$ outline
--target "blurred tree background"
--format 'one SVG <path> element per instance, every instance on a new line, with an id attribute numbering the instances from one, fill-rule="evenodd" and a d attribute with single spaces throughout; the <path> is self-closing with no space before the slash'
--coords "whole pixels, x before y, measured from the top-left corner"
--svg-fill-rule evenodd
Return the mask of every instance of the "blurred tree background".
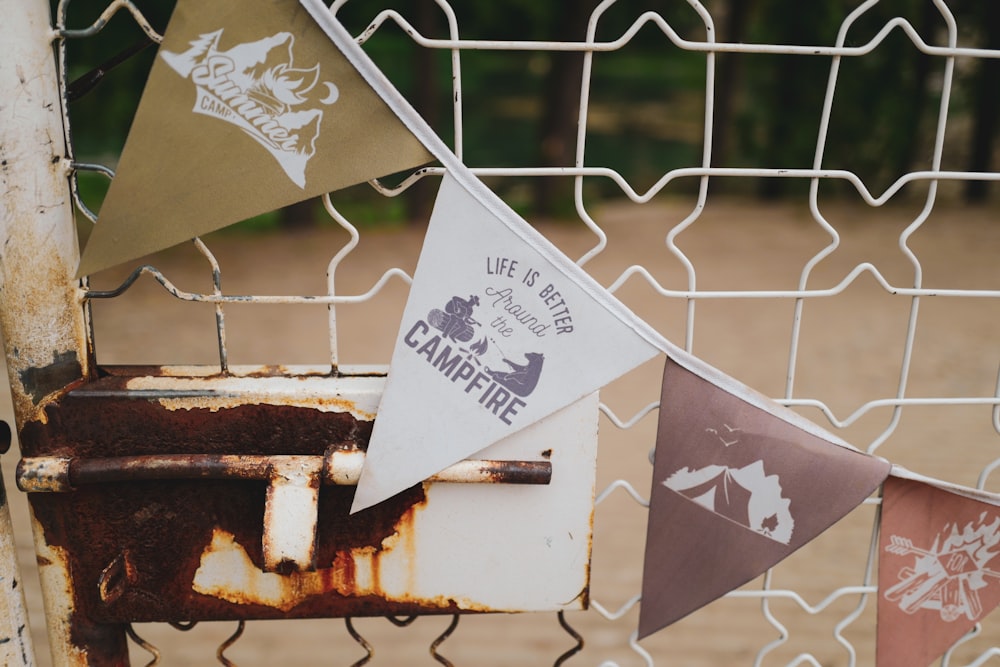
<path id="1" fill-rule="evenodd" d="M 707 55 L 676 48 L 656 26 L 648 22 L 620 51 L 594 54 L 584 164 L 615 168 L 641 192 L 671 169 L 702 165 L 705 114 Z M 854 170 L 876 195 L 906 172 L 930 168 L 945 67 L 945 59 L 923 55 L 898 28 L 867 56 L 842 60 L 822 167 Z M 583 54 L 575 52 L 461 50 L 463 160 L 469 166 L 572 166 L 575 161 Z M 716 56 L 712 166 L 728 167 L 809 168 L 814 164 L 820 116 L 831 66 L 830 57 L 722 53 Z M 155 52 L 127 12 L 120 11 L 97 37 L 68 40 L 69 82 L 76 82 L 69 108 L 77 160 L 115 165 Z M 859 5 L 859 0 L 705 0 L 721 42 L 833 45 L 844 18 Z M 959 58 L 956 63 L 942 168 L 985 172 L 994 169 L 1000 107 L 1000 60 Z M 452 0 L 462 39 L 584 41 L 595 0 Z M 454 147 L 450 51 L 420 47 L 390 20 L 363 47 L 445 141 Z M 895 16 L 905 17 L 928 44 L 947 45 L 946 22 L 931 0 L 883 0 L 865 13 L 845 36 L 848 47 L 866 44 Z M 685 0 L 619 0 L 603 13 L 597 26 L 597 41 L 618 40 L 644 11 L 658 11 L 683 38 L 701 41 L 707 37 L 702 20 Z M 336 201 L 357 221 L 425 220 L 437 185 L 427 178 L 404 197 L 383 199 L 364 184 L 337 194 Z M 572 213 L 572 178 L 492 179 L 491 186 L 523 215 L 557 217 Z M 1000 3 L 993 0 L 949 0 L 959 31 L 959 46 L 1000 49 Z M 712 192 L 771 198 L 800 194 L 809 186 L 803 179 L 716 179 Z M 424 36 L 448 39 L 446 16 L 434 0 L 411 0 L 393 5 Z M 388 3 L 383 0 L 350 0 L 337 15 L 352 33 L 359 34 Z M 68 4 L 67 26 L 80 29 L 94 22 L 106 4 L 77 1 Z M 315 200 L 268 217 L 272 224 L 309 225 L 318 217 Z M 174 0 L 133 0 L 159 33 L 166 27 Z M 104 178 L 86 173 L 80 180 L 85 199 L 96 211 L 107 185 Z M 587 178 L 585 194 L 590 199 L 622 196 L 610 179 Z M 989 182 L 972 181 L 956 194 L 973 203 L 990 198 Z M 853 187 L 841 181 L 823 181 L 823 194 L 856 198 Z M 102 64 L 114 63 L 124 52 L 135 53 L 106 72 L 89 91 L 82 83 Z M 698 184 L 694 178 L 674 180 L 662 195 L 693 192 Z M 928 184 L 915 182 L 903 191 L 917 193 Z"/>

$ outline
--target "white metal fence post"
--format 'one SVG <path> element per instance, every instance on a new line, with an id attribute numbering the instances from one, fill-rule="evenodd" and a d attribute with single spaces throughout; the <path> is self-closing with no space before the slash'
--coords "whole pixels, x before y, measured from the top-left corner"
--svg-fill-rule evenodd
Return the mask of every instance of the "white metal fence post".
<path id="1" fill-rule="evenodd" d="M 65 143 L 49 6 L 47 0 L 0 0 L 0 40 L 5 52 L 0 61 L 0 315 L 18 433 L 28 424 L 42 419 L 45 403 L 69 385 L 87 376 L 88 366 L 85 326 L 78 283 L 74 279 L 78 249 L 70 191 L 66 180 Z M 40 571 L 54 665 L 87 664 L 86 649 L 74 649 L 70 636 L 72 605 L 64 559 L 45 544 L 45 536 L 35 525 L 35 535 Z M 13 639 L 0 645 L 4 665 L 33 664 L 23 600 L 12 592 L 8 577 L 17 577 L 9 515 L 5 505 L 0 512 L 0 565 L 5 591 L 0 600 L 12 609 L 0 611 L 0 636 Z"/>
<path id="2" fill-rule="evenodd" d="M 0 597 L 0 659 L 3 665 L 10 667 L 26 667 L 34 665 L 34 655 L 29 628 L 20 571 L 18 566 L 16 548 L 10 512 L 3 481 L 0 476 L 0 586 L 3 593 Z M 0 452 L 9 444 L 11 435 L 8 428 L 3 428 L 5 442 L 0 445 Z"/>

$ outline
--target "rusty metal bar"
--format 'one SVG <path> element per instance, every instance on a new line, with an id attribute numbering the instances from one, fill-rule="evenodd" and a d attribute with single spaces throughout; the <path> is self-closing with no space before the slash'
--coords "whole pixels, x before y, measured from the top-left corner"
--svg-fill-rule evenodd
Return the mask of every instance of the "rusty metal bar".
<path id="1" fill-rule="evenodd" d="M 40 457 L 26 457 L 18 464 L 16 477 L 19 489 L 29 493 L 68 492 L 79 486 L 128 481 L 217 479 L 234 479 L 272 481 L 277 469 L 286 469 L 289 464 L 307 461 L 321 463 L 321 482 L 330 485 L 357 485 L 366 454 L 360 450 L 340 451 L 334 450 L 321 457 L 299 456 L 227 455 L 153 455 L 98 458 Z M 552 465 L 547 461 L 466 460 L 455 464 L 428 479 L 429 482 L 547 485 L 551 481 Z"/>
<path id="2" fill-rule="evenodd" d="M 21 490 L 30 493 L 67 493 L 80 487 L 120 482 L 140 482 L 156 480 L 185 480 L 222 479 L 263 481 L 267 483 L 264 509 L 262 538 L 263 568 L 265 572 L 284 574 L 316 571 L 316 549 L 319 520 L 319 491 L 322 484 L 343 486 L 358 484 L 366 453 L 358 449 L 344 450 L 333 444 L 321 455 L 222 455 L 218 454 L 140 455 L 101 458 L 46 456 L 24 457 L 17 467 L 17 483 Z M 513 461 L 467 460 L 448 468 L 429 480 L 436 482 L 528 484 L 548 484 L 551 479 L 551 463 L 547 461 Z"/>
<path id="3" fill-rule="evenodd" d="M 428 482 L 469 483 L 488 483 L 546 485 L 551 481 L 552 467 L 549 461 L 500 460 L 479 460 L 467 459 L 452 465 L 429 478 Z M 356 451 L 333 450 L 326 453 L 327 465 L 324 471 L 324 477 L 327 483 L 339 485 L 356 485 L 359 480 L 365 457 L 364 452 Z"/>

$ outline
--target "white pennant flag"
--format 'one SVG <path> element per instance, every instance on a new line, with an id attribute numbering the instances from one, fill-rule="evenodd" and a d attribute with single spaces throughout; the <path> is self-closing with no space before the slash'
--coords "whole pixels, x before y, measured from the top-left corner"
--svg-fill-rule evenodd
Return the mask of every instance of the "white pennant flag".
<path id="1" fill-rule="evenodd" d="M 531 227 L 471 173 L 395 89 L 320 0 L 298 0 L 330 39 L 401 121 L 446 169 L 415 274 L 351 512 L 376 504 L 578 400 L 672 346 Z"/>
<path id="2" fill-rule="evenodd" d="M 713 385 L 812 434 L 828 440 L 826 432 L 791 411 L 775 409 L 775 403 L 672 344 L 636 316 L 516 214 L 470 172 L 396 90 L 320 0 L 298 0 L 333 43 L 416 138 L 447 169 L 418 264 L 352 510 L 366 509 L 592 392 L 660 352 Z"/>
<path id="3" fill-rule="evenodd" d="M 372 506 L 591 393 L 660 352 L 639 320 L 463 169 L 460 176 L 444 175 L 414 277 L 352 511 Z"/>

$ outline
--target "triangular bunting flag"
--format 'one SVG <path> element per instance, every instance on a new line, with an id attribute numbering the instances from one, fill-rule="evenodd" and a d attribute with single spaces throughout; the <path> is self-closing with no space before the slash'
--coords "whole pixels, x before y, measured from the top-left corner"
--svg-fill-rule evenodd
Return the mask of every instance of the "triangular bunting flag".
<path id="1" fill-rule="evenodd" d="M 821 429 L 797 426 L 804 418 L 744 387 L 738 396 L 667 358 L 664 372 L 646 543 L 638 637 L 647 636 L 756 577 L 825 530 L 867 498 L 888 475 L 890 464 L 821 436 Z"/>
<path id="2" fill-rule="evenodd" d="M 515 213 L 470 172 L 405 101 L 319 0 L 299 0 L 336 46 L 402 122 L 446 168 L 413 282 L 352 509 L 353 513 L 377 503 L 591 393 L 670 345 Z"/>
<path id="3" fill-rule="evenodd" d="M 252 216 L 328 192 L 430 162 L 434 159 L 330 40 L 310 13 L 295 0 L 278 0 L 248 4 L 237 0 L 179 0 L 164 36 L 110 188 L 81 260 L 78 274 L 88 274 L 151 253 Z"/>
<path id="4" fill-rule="evenodd" d="M 877 667 L 925 667 L 938 658 L 980 620 L 1000 604 L 1000 498 L 990 494 L 958 493 L 941 484 L 897 477 L 898 467 L 884 484 L 879 545 L 879 577 L 877 647 Z"/>
<path id="5" fill-rule="evenodd" d="M 638 320 L 559 252 L 533 230 L 510 210 L 498 209 L 499 201 L 476 195 L 449 173 L 443 179 L 416 270 L 352 512 L 379 502 L 589 394 L 660 352 L 634 325 Z"/>

